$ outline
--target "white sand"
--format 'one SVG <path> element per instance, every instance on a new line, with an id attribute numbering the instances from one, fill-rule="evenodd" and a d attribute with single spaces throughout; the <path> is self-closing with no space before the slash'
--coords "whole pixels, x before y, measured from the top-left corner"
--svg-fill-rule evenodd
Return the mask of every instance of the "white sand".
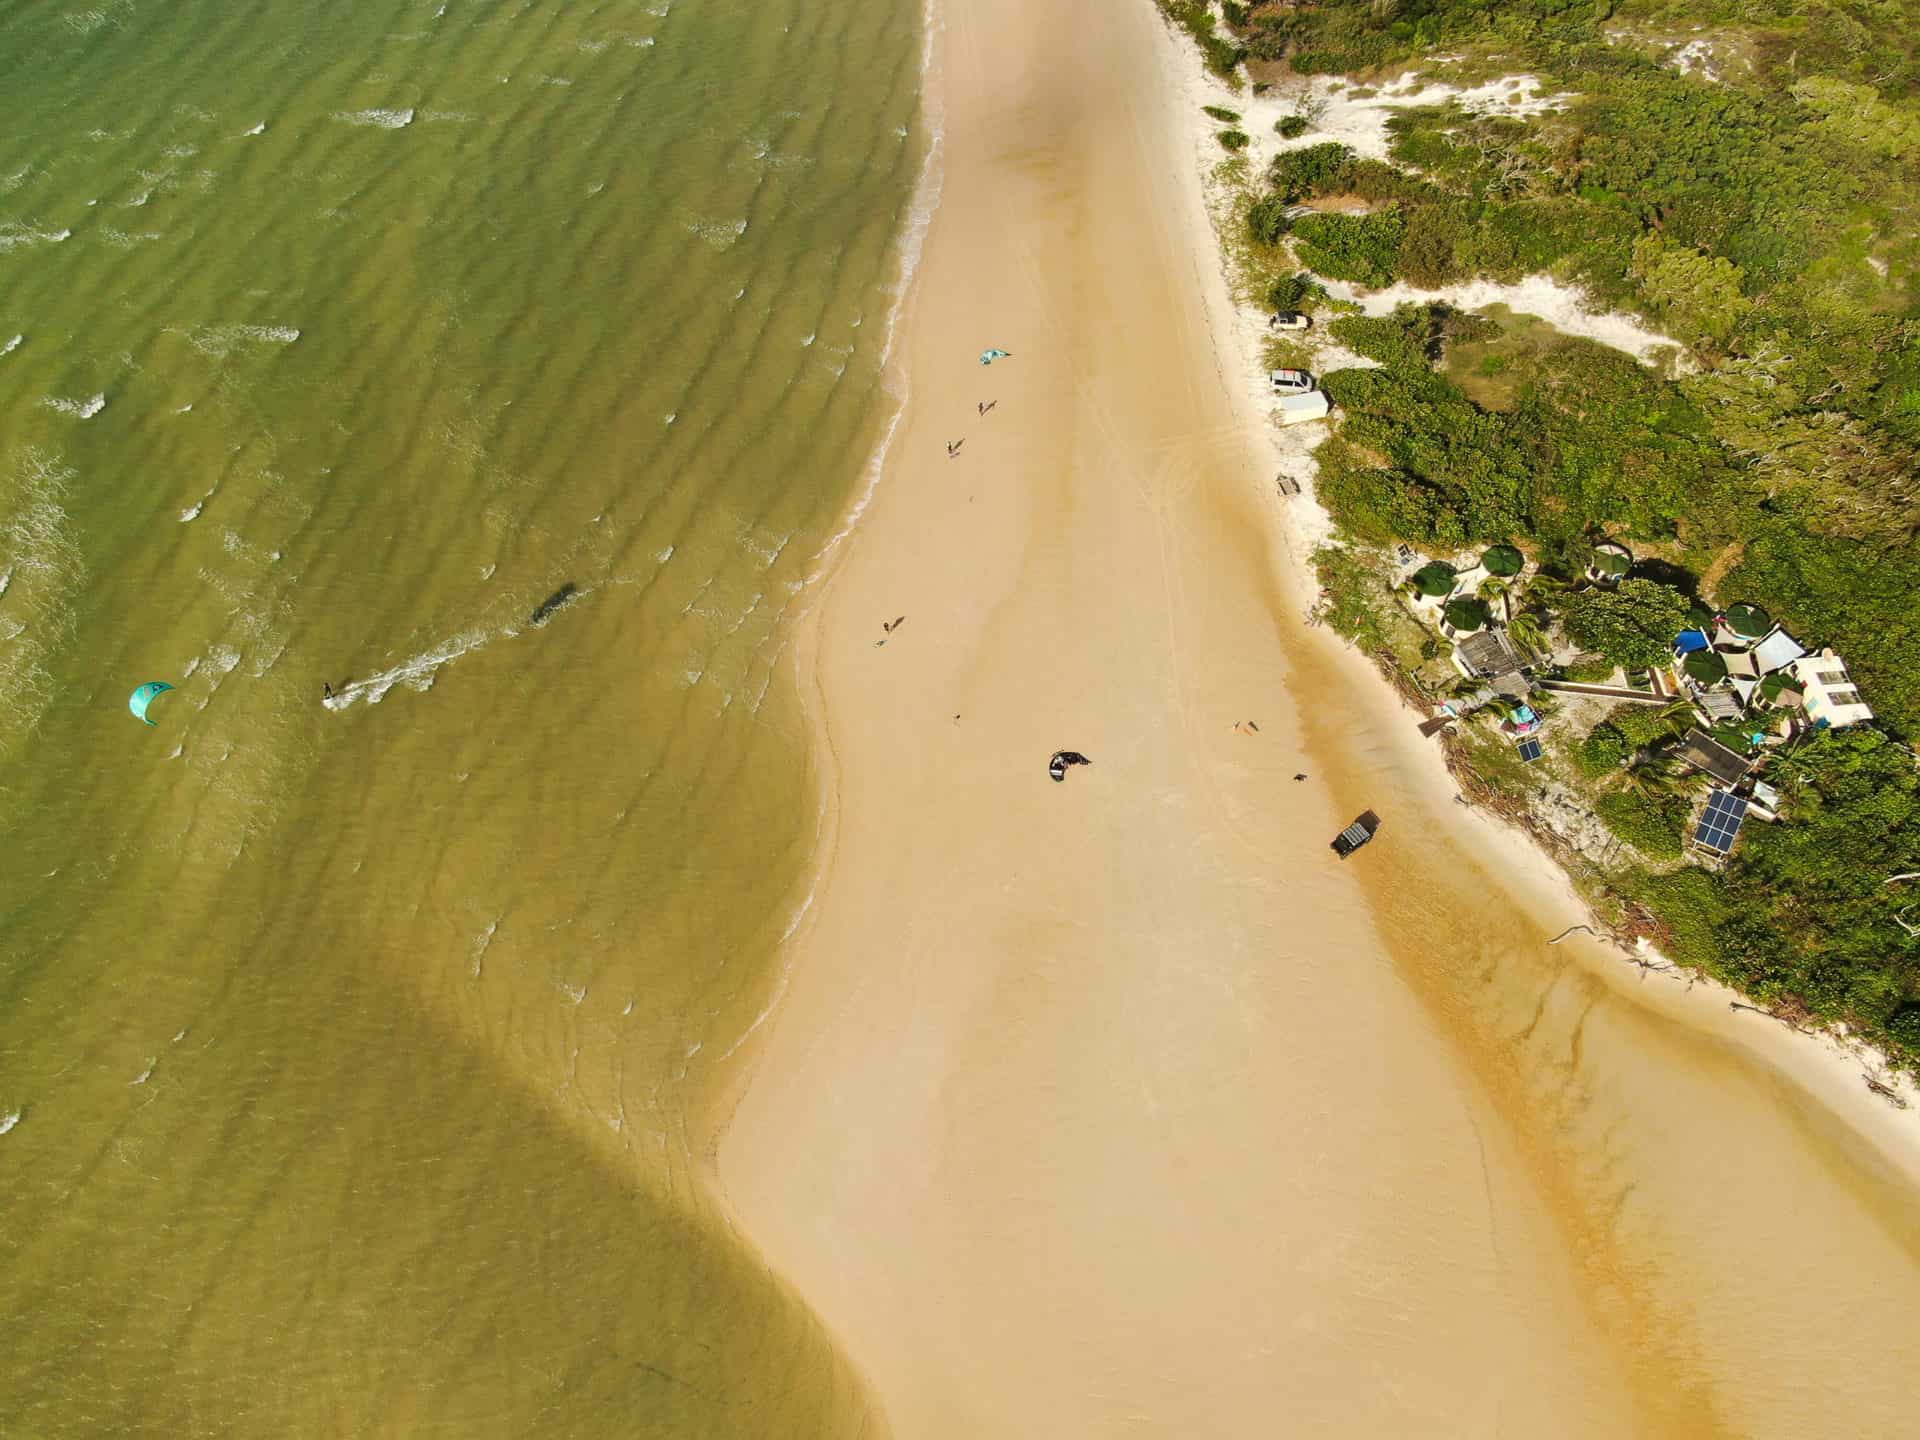
<path id="1" fill-rule="evenodd" d="M 1296 619 L 1310 581 L 1286 561 L 1268 429 L 1252 395 L 1178 110 L 1189 59 L 1144 5 L 1115 9 L 1099 27 L 1061 0 L 973 0 L 948 12 L 938 80 L 947 119 L 946 187 L 900 336 L 913 392 L 881 484 L 800 638 L 831 799 L 817 900 L 794 938 L 787 998 L 757 1035 L 716 1166 L 737 1224 L 841 1338 L 898 1436 L 1587 1435 L 1894 1434 L 1907 1422 L 1920 1280 L 1912 1217 L 1920 1169 L 1880 1141 L 1899 1122 L 1836 1067 L 1813 1077 L 1784 1031 L 1677 986 L 1647 987 L 1602 946 L 1544 943 L 1579 912 L 1536 850 L 1454 804 L 1435 755 L 1363 661 Z M 1325 841 L 1367 805 L 1388 818 L 1379 840 L 1342 865 Z M 1056 787 L 1044 761 L 1064 745 L 1094 759 Z M 992 343 L 1015 358 L 984 372 L 973 357 Z"/>

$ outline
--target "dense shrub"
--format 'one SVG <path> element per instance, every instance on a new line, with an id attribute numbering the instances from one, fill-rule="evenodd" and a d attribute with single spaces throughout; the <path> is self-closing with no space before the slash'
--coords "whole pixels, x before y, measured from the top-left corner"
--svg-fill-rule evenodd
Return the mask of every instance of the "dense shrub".
<path id="1" fill-rule="evenodd" d="M 1310 127 L 1310 122 L 1303 116 L 1296 113 L 1281 117 L 1275 124 L 1274 129 L 1283 138 L 1292 139 L 1304 134 Z"/>
<path id="2" fill-rule="evenodd" d="M 1392 284 L 1397 256 L 1406 225 L 1398 208 L 1371 215 L 1311 214 L 1300 217 L 1294 226 L 1301 261 L 1317 273 L 1377 288 Z"/>
<path id="3" fill-rule="evenodd" d="M 1683 799 L 1672 795 L 1657 796 L 1647 791 L 1636 788 L 1608 792 L 1595 802 L 1595 812 L 1616 836 L 1652 859 L 1678 858 L 1683 853 L 1683 830 L 1689 808 Z"/>
<path id="4" fill-rule="evenodd" d="M 1221 131 L 1216 133 L 1216 139 L 1225 149 L 1236 152 L 1245 149 L 1250 142 L 1250 137 L 1243 132 L 1235 129 Z"/>
<path id="5" fill-rule="evenodd" d="M 1618 664 L 1631 668 L 1660 664 L 1668 657 L 1673 640 L 1684 624 L 1689 602 L 1685 593 L 1650 579 L 1628 578 L 1611 589 L 1595 587 L 1572 592 L 1562 601 L 1561 618 L 1570 639 Z"/>

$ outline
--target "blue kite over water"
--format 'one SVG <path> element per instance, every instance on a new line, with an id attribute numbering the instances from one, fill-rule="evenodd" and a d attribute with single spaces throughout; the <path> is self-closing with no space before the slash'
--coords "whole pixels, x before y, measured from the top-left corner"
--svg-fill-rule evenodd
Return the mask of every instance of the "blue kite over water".
<path id="1" fill-rule="evenodd" d="M 151 727 L 158 724 L 147 715 L 149 705 L 161 694 L 175 687 L 165 682 L 149 682 L 141 685 L 132 692 L 128 703 L 131 714 Z"/>
<path id="2" fill-rule="evenodd" d="M 980 363 L 984 365 L 990 365 L 994 360 L 1002 358 L 1010 358 L 1011 352 L 995 348 L 991 348 L 981 352 Z"/>

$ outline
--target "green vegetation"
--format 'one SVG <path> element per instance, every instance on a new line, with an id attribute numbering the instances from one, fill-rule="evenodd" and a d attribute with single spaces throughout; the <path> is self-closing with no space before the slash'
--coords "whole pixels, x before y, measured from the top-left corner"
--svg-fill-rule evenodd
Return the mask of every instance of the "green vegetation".
<path id="1" fill-rule="evenodd" d="M 1224 123 L 1238 125 L 1243 118 L 1239 112 L 1223 107 L 1211 105 L 1202 106 L 1203 113 L 1216 120 Z"/>
<path id="2" fill-rule="evenodd" d="M 1206 0 L 1155 0 L 1163 15 L 1190 35 L 1199 46 L 1210 71 L 1237 85 L 1237 69 L 1249 54 L 1245 48 L 1217 34 L 1215 18 Z M 1249 18 L 1247 9 L 1229 2 L 1226 12 L 1230 24 L 1246 25 Z"/>
<path id="3" fill-rule="evenodd" d="M 1485 602 L 1473 597 L 1463 597 L 1450 601 L 1444 608 L 1444 620 L 1447 626 L 1460 633 L 1471 633 L 1485 627 L 1491 619 L 1491 613 Z"/>
<path id="4" fill-rule="evenodd" d="M 1677 859 L 1683 853 L 1682 830 L 1689 808 L 1685 797 L 1670 792 L 1662 793 L 1637 787 L 1606 792 L 1595 803 L 1595 812 L 1616 836 L 1650 858 Z"/>
<path id="5" fill-rule="evenodd" d="M 1612 589 L 1592 588 L 1571 592 L 1566 598 L 1562 612 L 1563 623 L 1570 638 L 1618 665 L 1632 667 L 1651 666 L 1664 661 L 1689 608 L 1686 595 L 1656 581 L 1628 578 Z"/>
<path id="6" fill-rule="evenodd" d="M 1282 138 L 1293 139 L 1305 133 L 1310 127 L 1310 123 L 1305 116 L 1296 113 L 1281 117 L 1275 124 L 1274 129 Z"/>
<path id="7" fill-rule="evenodd" d="M 1920 900 L 1920 882 L 1885 883 L 1889 876 L 1920 869 L 1920 776 L 1911 753 L 1876 732 L 1858 729 L 1825 734 L 1798 748 L 1776 779 L 1785 792 L 1789 821 L 1777 825 L 1749 824 L 1724 876 L 1687 868 L 1668 875 L 1636 875 L 1631 889 L 1667 922 L 1673 954 L 1765 1001 L 1801 1008 L 1823 1019 L 1846 1021 L 1919 1054 L 1912 1020 L 1920 1001 L 1920 938 L 1907 934 L 1894 917 Z M 1920 909 L 1904 918 L 1920 921 Z"/>
<path id="8" fill-rule="evenodd" d="M 1250 137 L 1245 133 L 1235 128 L 1216 132 L 1216 139 L 1225 149 L 1236 152 L 1244 149 L 1250 144 Z"/>
<path id="9" fill-rule="evenodd" d="M 1383 547 L 1404 541 L 1441 555 L 1519 541 L 1539 573 L 1512 594 L 1515 633 L 1554 621 L 1602 665 L 1652 669 L 1705 598 L 1750 604 L 1743 630 L 1778 620 L 1805 642 L 1835 645 L 1886 731 L 1830 734 L 1773 757 L 1769 777 L 1789 776 L 1784 823 L 1750 825 L 1724 875 L 1678 864 L 1688 785 L 1656 762 L 1685 717 L 1654 706 L 1622 706 L 1569 750 L 1607 826 L 1662 871 L 1614 877 L 1669 927 L 1672 950 L 1770 1002 L 1856 1023 L 1920 1061 L 1920 962 L 1878 882 L 1920 864 L 1915 837 L 1915 759 L 1895 742 L 1920 730 L 1920 158 L 1920 0 L 1816 0 L 1788 5 L 1666 0 L 1324 1 L 1312 7 L 1231 6 L 1232 48 L 1300 74 L 1371 72 L 1446 55 L 1471 76 L 1528 71 L 1567 102 L 1540 115 L 1470 114 L 1452 105 L 1394 112 L 1390 164 L 1329 141 L 1282 152 L 1248 201 L 1244 241 L 1278 309 L 1300 308 L 1296 267 L 1370 288 L 1401 281 L 1428 287 L 1547 273 L 1666 331 L 1680 348 L 1656 367 L 1509 312 L 1469 318 L 1435 305 L 1333 319 L 1327 332 L 1380 369 L 1336 370 L 1320 378 L 1342 419 L 1318 453 L 1320 495 L 1348 537 Z M 1415 674 L 1379 605 L 1376 563 L 1322 556 L 1319 567 L 1342 622 Z M 1734 38 L 1716 84 L 1671 68 L 1667 48 L 1635 38 L 1683 22 L 1706 44 Z M 1635 558 L 1611 587 L 1582 583 L 1599 536 L 1618 536 Z M 1301 114 L 1275 126 L 1291 139 L 1312 128 Z M 1365 587 L 1367 606 L 1345 611 L 1350 585 Z"/>

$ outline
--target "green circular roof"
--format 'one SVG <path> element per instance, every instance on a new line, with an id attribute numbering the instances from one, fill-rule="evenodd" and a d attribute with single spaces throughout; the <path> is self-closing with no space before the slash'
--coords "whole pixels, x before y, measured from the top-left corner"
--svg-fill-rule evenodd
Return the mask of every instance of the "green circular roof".
<path id="1" fill-rule="evenodd" d="M 1433 561 L 1416 572 L 1412 578 L 1414 584 L 1421 594 L 1436 597 L 1449 594 L 1455 585 L 1456 572 L 1452 566 L 1443 561 Z"/>
<path id="2" fill-rule="evenodd" d="M 1492 575 L 1507 579 L 1519 574 L 1524 567 L 1524 557 L 1518 549 L 1510 545 L 1501 544 L 1490 548 L 1482 555 L 1481 564 Z"/>
<path id="3" fill-rule="evenodd" d="M 1705 650 L 1691 653 L 1684 662 L 1685 673 L 1701 684 L 1712 684 L 1725 679 L 1728 673 L 1727 666 L 1723 658 L 1713 651 Z"/>
<path id="4" fill-rule="evenodd" d="M 1729 627 L 1737 634 L 1745 638 L 1756 639 L 1764 637 L 1772 628 L 1771 619 L 1763 609 L 1749 604 L 1735 604 L 1728 607 L 1726 617 Z"/>
<path id="5" fill-rule="evenodd" d="M 1486 604 L 1476 598 L 1466 597 L 1448 603 L 1444 611 L 1445 622 L 1455 630 L 1461 632 L 1473 632 L 1485 627 L 1490 619 L 1490 612 Z"/>
<path id="6" fill-rule="evenodd" d="M 1616 577 L 1624 576 L 1630 569 L 1632 563 L 1630 555 L 1623 550 L 1612 548 L 1596 548 L 1592 562 L 1593 568 L 1603 574 Z"/>

